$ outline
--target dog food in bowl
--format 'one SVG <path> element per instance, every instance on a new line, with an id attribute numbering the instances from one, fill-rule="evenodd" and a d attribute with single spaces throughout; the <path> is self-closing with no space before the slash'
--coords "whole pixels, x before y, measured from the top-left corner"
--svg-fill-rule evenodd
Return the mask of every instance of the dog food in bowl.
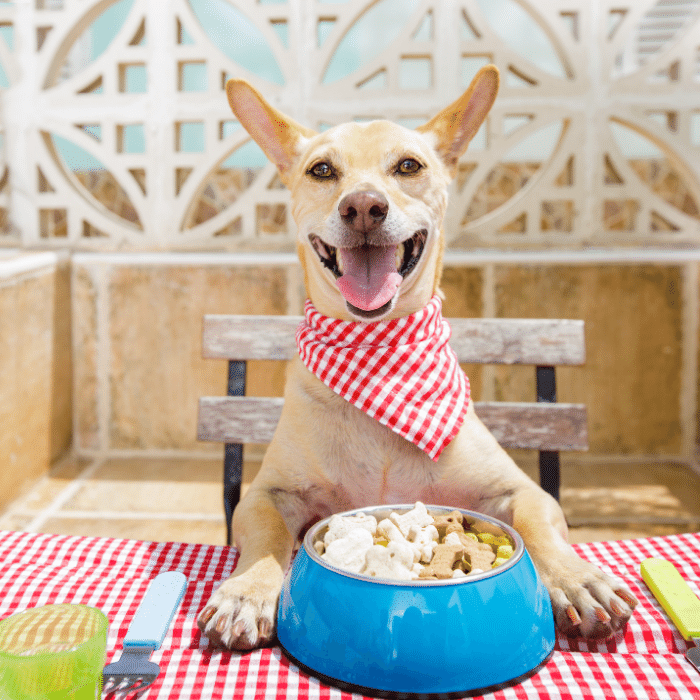
<path id="1" fill-rule="evenodd" d="M 360 513 L 350 516 L 332 515 L 326 529 L 320 531 L 313 544 L 315 550 L 327 563 L 345 571 L 378 578 L 399 580 L 464 578 L 496 567 L 508 560 L 514 552 L 514 543 L 506 533 L 497 531 L 488 523 L 465 517 L 457 510 L 447 514 L 430 513 L 422 502 L 416 502 L 414 509 L 401 513 L 391 511 L 379 520 L 372 514 Z"/>
<path id="2" fill-rule="evenodd" d="M 546 659 L 554 647 L 555 633 L 550 598 L 517 531 L 504 522 L 478 512 L 437 505 L 397 504 L 357 509 L 325 518 L 309 528 L 284 582 L 278 608 L 277 635 L 282 650 L 302 668 L 332 684 L 366 695 L 402 694 L 420 700 L 415 694 L 448 694 L 460 697 L 510 681 L 530 672 Z M 398 529 L 409 527 L 403 538 L 422 549 L 434 549 L 429 562 L 410 562 L 432 567 L 437 564 L 435 551 L 454 530 L 461 514 L 463 535 L 471 534 L 491 548 L 491 558 L 497 555 L 500 537 L 507 535 L 515 550 L 508 560 L 494 567 L 497 556 L 483 573 L 464 572 L 454 579 L 454 563 L 447 578 L 434 580 L 420 576 L 409 579 L 383 578 L 345 570 L 323 558 L 335 538 L 339 540 L 363 522 L 367 533 L 351 535 L 362 545 L 388 550 L 393 541 L 384 533 L 385 546 L 373 542 L 380 524 L 389 519 Z M 411 525 L 427 531 L 432 523 L 442 543 L 410 534 Z M 359 556 L 354 566 L 369 569 L 366 549 L 364 560 Z M 424 522 L 411 521 L 417 514 Z M 454 538 L 447 539 L 448 549 Z"/>

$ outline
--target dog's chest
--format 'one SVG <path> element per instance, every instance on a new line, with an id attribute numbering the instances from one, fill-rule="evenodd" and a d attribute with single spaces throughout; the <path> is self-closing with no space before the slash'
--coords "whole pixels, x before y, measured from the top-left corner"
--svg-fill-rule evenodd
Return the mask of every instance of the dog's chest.
<path id="1" fill-rule="evenodd" d="M 308 460 L 312 463 L 317 483 L 325 483 L 339 506 L 356 507 L 367 504 L 408 502 L 429 499 L 433 486 L 439 479 L 440 467 L 424 452 L 330 390 L 300 362 L 293 362 L 287 378 L 286 403 L 290 404 L 297 429 L 296 439 L 303 430 Z"/>
<path id="2" fill-rule="evenodd" d="M 312 410 L 316 416 L 314 423 L 320 427 L 313 439 L 318 468 L 326 481 L 332 483 L 337 493 L 341 493 L 350 507 L 358 507 L 365 504 L 409 502 L 429 497 L 433 485 L 438 479 L 438 466 L 420 449 L 364 413 L 321 385 L 324 396 L 323 401 L 314 403 Z"/>

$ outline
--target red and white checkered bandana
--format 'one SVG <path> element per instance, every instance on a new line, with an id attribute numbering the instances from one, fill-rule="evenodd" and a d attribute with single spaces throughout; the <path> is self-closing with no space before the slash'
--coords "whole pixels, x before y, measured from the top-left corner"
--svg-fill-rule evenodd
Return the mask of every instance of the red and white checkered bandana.
<path id="1" fill-rule="evenodd" d="M 416 445 L 436 461 L 444 448 L 456 435 L 464 420 L 470 397 L 469 380 L 459 366 L 455 353 L 448 344 L 451 329 L 441 314 L 441 300 L 435 295 L 424 309 L 405 317 L 386 321 L 366 322 L 343 321 L 321 315 L 308 299 L 305 305 L 305 320 L 299 326 L 296 336 L 298 351 L 306 367 L 337 394 L 384 425 Z"/>

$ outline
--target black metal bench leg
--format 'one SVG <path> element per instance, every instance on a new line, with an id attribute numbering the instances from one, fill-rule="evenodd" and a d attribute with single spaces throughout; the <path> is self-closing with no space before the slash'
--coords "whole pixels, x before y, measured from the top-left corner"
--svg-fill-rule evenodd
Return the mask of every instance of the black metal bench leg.
<path id="1" fill-rule="evenodd" d="M 543 489 L 558 501 L 560 489 L 560 468 L 559 453 L 556 451 L 539 451 L 539 460 L 540 482 Z"/>
<path id="2" fill-rule="evenodd" d="M 559 502 L 560 484 L 560 466 L 559 451 L 539 451 L 540 486 Z M 536 370 L 537 402 L 556 403 L 556 393 L 555 368 L 551 366 L 538 366 Z"/>
<path id="3" fill-rule="evenodd" d="M 232 545 L 232 536 L 231 527 L 233 512 L 240 499 L 242 476 L 243 454 L 243 444 L 226 444 L 224 459 L 224 506 L 226 522 L 227 540 L 228 545 Z M 246 379 L 246 361 L 230 361 L 228 368 L 228 377 L 227 396 L 244 396 Z"/>
<path id="4" fill-rule="evenodd" d="M 232 545 L 232 534 L 231 529 L 233 512 L 240 498 L 242 474 L 242 459 L 243 445 L 239 444 L 225 444 L 224 467 L 224 506 L 226 522 L 226 540 L 228 545 Z"/>

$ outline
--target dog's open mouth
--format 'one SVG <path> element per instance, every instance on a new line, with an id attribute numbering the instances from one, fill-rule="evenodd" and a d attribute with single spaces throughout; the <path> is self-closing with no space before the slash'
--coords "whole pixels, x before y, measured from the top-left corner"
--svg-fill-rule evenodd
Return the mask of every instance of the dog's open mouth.
<path id="1" fill-rule="evenodd" d="M 421 229 L 410 238 L 397 245 L 385 246 L 375 246 L 365 245 L 352 248 L 337 248 L 326 243 L 315 234 L 310 234 L 309 239 L 322 264 L 331 271 L 337 280 L 337 284 L 351 311 L 357 315 L 369 318 L 383 313 L 389 305 L 402 281 L 418 263 L 424 248 L 427 237 L 427 230 Z"/>

